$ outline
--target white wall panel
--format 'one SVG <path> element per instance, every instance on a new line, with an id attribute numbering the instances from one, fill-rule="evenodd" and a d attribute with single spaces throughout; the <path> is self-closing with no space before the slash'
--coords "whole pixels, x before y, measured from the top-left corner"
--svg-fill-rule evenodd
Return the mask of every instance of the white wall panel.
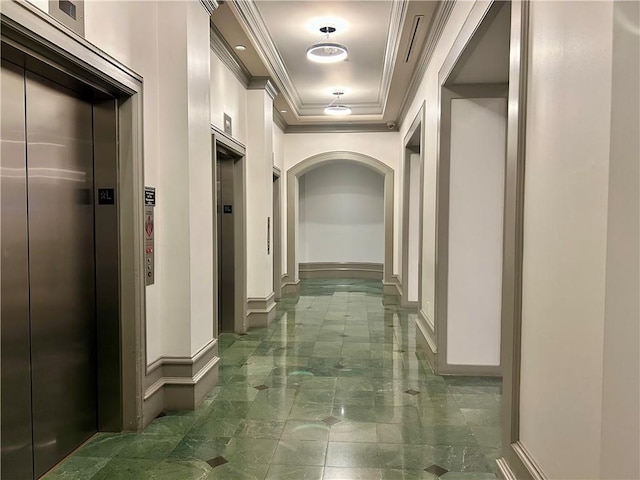
<path id="1" fill-rule="evenodd" d="M 158 194 L 162 195 L 161 184 L 162 176 L 160 162 L 158 158 L 159 146 L 159 109 L 158 40 L 157 36 L 158 22 L 157 4 L 146 2 L 85 2 L 85 38 L 144 77 L 143 113 L 144 117 L 143 131 L 144 169 L 145 184 L 158 187 Z M 165 282 L 166 272 L 164 268 L 166 255 L 165 242 L 162 233 L 166 224 L 162 216 L 163 207 L 159 206 L 155 209 L 157 232 L 155 237 L 156 257 L 155 285 L 146 287 L 146 319 L 147 333 L 146 340 L 147 358 L 151 363 L 162 354 L 161 288 Z M 33 2 L 37 5 L 44 3 L 46 8 L 46 2 Z"/>
<path id="2" fill-rule="evenodd" d="M 92 1 L 85 3 L 85 38 L 144 77 L 143 113 L 144 117 L 144 160 L 145 184 L 157 187 L 155 285 L 146 288 L 147 359 L 150 363 L 162 355 L 190 356 L 212 337 L 212 299 L 213 285 L 210 240 L 212 233 L 209 110 L 210 82 L 208 17 L 203 7 L 197 3 L 137 1 L 124 2 Z"/>
<path id="3" fill-rule="evenodd" d="M 232 120 L 232 136 L 241 143 L 246 145 L 247 139 L 247 91 L 244 86 L 224 64 L 214 52 L 210 50 L 210 57 L 211 79 L 210 85 L 211 89 L 210 99 L 211 105 L 211 124 L 215 125 L 220 130 L 224 131 L 224 113 L 228 114 Z"/>
<path id="4" fill-rule="evenodd" d="M 524 229 L 520 438 L 549 478 L 598 478 L 600 474 L 603 354 L 609 141 L 611 92 L 612 2 L 532 2 L 530 14 L 530 60 L 528 84 Z"/>
<path id="5" fill-rule="evenodd" d="M 438 43 L 435 48 L 428 66 L 419 86 L 416 95 L 412 100 L 400 129 L 401 139 L 405 136 L 412 120 L 417 114 L 424 103 L 426 107 L 425 115 L 423 155 L 423 172 L 424 180 L 423 211 L 422 282 L 421 300 L 425 312 L 433 321 L 433 310 L 435 294 L 435 247 L 436 199 L 436 178 L 439 126 L 439 93 L 440 87 L 438 77 L 439 71 L 452 45 L 458 36 L 461 28 L 474 5 L 474 2 L 456 2 Z"/>
<path id="6" fill-rule="evenodd" d="M 299 245 L 298 256 L 300 262 L 361 262 L 384 263 L 384 180 L 382 176 L 368 168 L 348 163 L 333 163 L 308 172 L 300 178 L 299 193 Z"/>
<path id="7" fill-rule="evenodd" d="M 285 169 L 288 170 L 302 161 L 314 155 L 334 151 L 351 151 L 371 156 L 394 169 L 394 265 L 393 270 L 396 274 L 399 269 L 399 262 L 398 255 L 400 238 L 399 233 L 400 203 L 400 177 L 398 170 L 400 163 L 400 146 L 401 138 L 397 132 L 384 132 L 380 133 L 351 133 L 285 134 L 284 148 L 285 156 Z M 286 198 L 283 198 L 283 211 L 287 211 Z M 283 221 L 283 235 L 286 236 L 286 226 Z"/>
<path id="8" fill-rule="evenodd" d="M 450 168 L 449 220 L 448 298 L 447 305 L 447 363 L 455 365 L 483 365 L 496 366 L 500 364 L 500 338 L 502 271 L 504 174 L 506 139 L 506 100 L 501 98 L 476 98 L 472 99 L 452 99 L 451 104 L 451 145 Z"/>

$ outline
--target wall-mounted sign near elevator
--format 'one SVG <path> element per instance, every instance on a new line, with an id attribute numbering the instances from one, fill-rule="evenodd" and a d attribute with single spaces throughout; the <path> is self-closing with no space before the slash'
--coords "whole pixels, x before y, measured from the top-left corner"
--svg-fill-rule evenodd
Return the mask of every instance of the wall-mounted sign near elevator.
<path id="1" fill-rule="evenodd" d="M 149 187 L 145 186 L 145 206 L 155 206 L 156 204 L 156 196 L 155 187 Z"/>

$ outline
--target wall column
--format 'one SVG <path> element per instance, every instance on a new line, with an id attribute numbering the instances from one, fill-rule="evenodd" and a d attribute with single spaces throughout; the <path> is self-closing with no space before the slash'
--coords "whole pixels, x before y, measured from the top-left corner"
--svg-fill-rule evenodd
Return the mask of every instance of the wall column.
<path id="1" fill-rule="evenodd" d="M 147 358 L 144 423 L 148 423 L 163 409 L 184 409 L 195 408 L 217 381 L 217 346 L 213 334 L 213 195 L 210 117 L 210 61 L 209 38 L 211 4 L 198 1 L 179 2 L 158 2 L 157 38 L 158 52 L 158 154 L 159 176 L 155 225 L 156 243 L 156 277 L 160 291 L 159 299 L 161 354 L 159 358 Z"/>
<path id="2" fill-rule="evenodd" d="M 246 170 L 247 258 L 247 327 L 269 325 L 275 314 L 273 278 L 273 204 L 272 196 L 273 182 L 273 100 L 277 92 L 270 79 L 255 79 L 250 83 L 247 95 L 247 128 Z"/>

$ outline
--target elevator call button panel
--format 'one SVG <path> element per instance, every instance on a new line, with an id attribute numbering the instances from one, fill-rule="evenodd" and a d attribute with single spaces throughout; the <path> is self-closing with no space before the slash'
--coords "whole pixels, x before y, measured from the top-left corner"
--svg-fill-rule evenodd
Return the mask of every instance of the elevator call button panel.
<path id="1" fill-rule="evenodd" d="M 145 187 L 144 233 L 145 239 L 144 245 L 145 251 L 145 282 L 146 286 L 154 284 L 154 227 L 155 229 L 154 220 L 155 192 L 155 188 L 151 187 Z"/>

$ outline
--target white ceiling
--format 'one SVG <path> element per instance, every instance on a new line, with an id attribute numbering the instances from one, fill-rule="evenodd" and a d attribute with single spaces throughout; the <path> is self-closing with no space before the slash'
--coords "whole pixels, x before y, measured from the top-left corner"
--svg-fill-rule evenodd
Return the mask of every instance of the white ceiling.
<path id="1" fill-rule="evenodd" d="M 229 45 L 243 44 L 249 48 L 243 52 L 234 52 L 240 61 L 253 76 L 261 76 L 266 71 L 280 91 L 274 104 L 289 125 L 320 125 L 328 123 L 383 123 L 397 120 L 423 48 L 429 36 L 431 24 L 439 2 L 434 0 L 350 0 L 340 1 L 306 0 L 244 0 L 223 3 L 214 13 L 212 21 Z M 330 36 L 331 41 L 345 45 L 349 51 L 349 60 L 336 64 L 317 64 L 306 60 L 306 49 L 322 38 L 319 28 L 326 24 L 334 25 L 338 30 Z M 345 91 L 339 102 L 351 106 L 353 114 L 342 119 L 323 115 L 323 109 L 334 99 L 331 92 L 337 89 Z M 413 28 L 417 16 L 421 17 L 414 35 Z M 410 43 L 414 45 L 407 59 Z"/>
<path id="2" fill-rule="evenodd" d="M 321 2 L 260 1 L 255 4 L 283 62 L 291 84 L 291 96 L 300 115 L 322 115 L 322 110 L 334 98 L 330 93 L 337 89 L 345 92 L 341 102 L 352 106 L 355 115 L 382 114 L 385 99 L 390 85 L 390 75 L 393 65 L 391 61 L 385 62 L 386 52 L 393 60 L 399 39 L 402 3 L 389 1 Z M 306 49 L 321 39 L 322 33 L 318 30 L 322 24 L 336 25 L 337 31 L 330 36 L 331 41 L 345 45 L 349 51 L 349 60 L 333 64 L 318 64 L 306 60 Z"/>

